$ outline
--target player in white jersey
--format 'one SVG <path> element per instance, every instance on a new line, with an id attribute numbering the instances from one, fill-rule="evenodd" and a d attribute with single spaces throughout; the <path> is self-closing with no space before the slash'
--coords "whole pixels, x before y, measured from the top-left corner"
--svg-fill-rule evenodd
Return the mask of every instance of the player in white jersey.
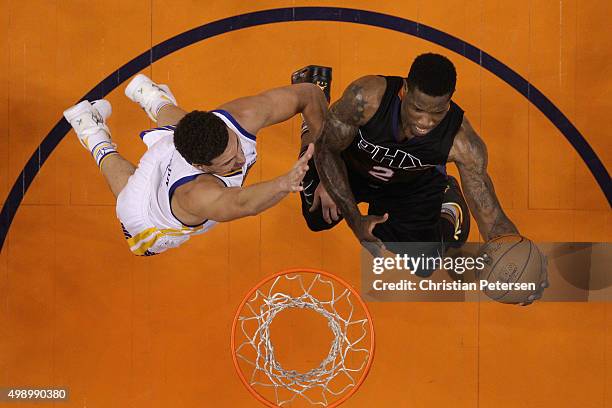
<path id="1" fill-rule="evenodd" d="M 180 245 L 194 235 L 205 232 L 217 223 L 257 214 L 274 205 L 291 192 L 302 191 L 301 181 L 308 167 L 307 162 L 312 156 L 313 146 L 298 160 L 290 171 L 276 178 L 246 187 L 242 186 L 246 174 L 256 160 L 256 134 L 262 128 L 287 120 L 298 113 L 302 114 L 312 133 L 316 135 L 320 133 L 327 106 L 324 95 L 320 88 L 312 84 L 300 84 L 269 90 L 260 94 L 231 101 L 210 112 L 196 111 L 188 113 L 181 109 L 167 86 L 156 84 L 142 74 L 133 78 L 125 90 L 126 95 L 143 108 L 158 127 L 141 133 L 141 138 L 148 148 L 136 168 L 118 153 L 105 121 L 111 113 L 111 104 L 104 100 L 90 102 L 84 101 L 66 110 L 63 114 L 75 130 L 82 145 L 90 151 L 100 168 L 117 200 L 117 213 L 130 249 L 136 255 L 154 255 Z"/>

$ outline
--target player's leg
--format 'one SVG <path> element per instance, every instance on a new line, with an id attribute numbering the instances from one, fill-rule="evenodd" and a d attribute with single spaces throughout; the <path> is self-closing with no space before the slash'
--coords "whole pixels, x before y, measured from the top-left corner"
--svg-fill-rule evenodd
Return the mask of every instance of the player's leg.
<path id="1" fill-rule="evenodd" d="M 314 202 L 316 190 L 320 182 L 314 159 L 311 159 L 308 164 L 309 168 L 306 173 L 303 179 L 302 184 L 304 188 L 300 193 L 302 214 L 308 226 L 311 230 L 316 232 L 331 229 L 343 219 L 340 215 L 338 220 L 328 223 L 324 218 L 321 204 L 311 212 L 311 208 Z"/>
<path id="2" fill-rule="evenodd" d="M 373 200 L 369 200 L 371 203 L 369 213 L 376 215 L 389 214 L 389 220 L 385 223 L 377 225 L 373 232 L 381 240 L 391 252 L 416 256 L 424 255 L 434 257 L 443 257 L 449 248 L 460 247 L 466 240 L 470 229 L 469 211 L 456 179 L 452 175 L 439 180 L 431 180 L 431 186 L 427 195 L 420 194 L 417 198 L 410 193 L 410 188 L 389 186 L 385 190 L 383 195 Z M 435 269 L 427 268 L 416 274 L 424 277 L 432 274 Z"/>
<path id="3" fill-rule="evenodd" d="M 327 223 L 323 216 L 321 205 L 313 211 L 310 210 L 315 199 L 315 193 L 320 181 L 313 158 L 308 163 L 309 168 L 302 182 L 304 189 L 300 194 L 301 201 L 302 213 L 309 227 L 313 231 L 320 231 L 330 229 L 339 223 L 342 219 L 342 217 L 331 223 Z M 310 65 L 292 73 L 291 78 L 291 84 L 306 83 L 313 83 L 319 86 L 323 91 L 328 102 L 330 101 L 330 94 L 332 75 L 332 69 L 328 67 Z M 305 152 L 309 144 L 316 142 L 316 138 L 310 132 L 303 119 L 302 121 L 301 128 L 301 137 L 300 156 Z"/>
<path id="4" fill-rule="evenodd" d="M 130 81 L 125 90 L 126 97 L 139 104 L 149 117 L 161 127 L 175 125 L 188 113 L 177 105 L 176 99 L 167 85 L 154 83 L 150 78 L 142 74 L 138 74 Z"/>
<path id="5" fill-rule="evenodd" d="M 441 211 L 439 227 L 441 231 L 442 238 L 448 247 L 460 248 L 466 241 L 470 230 L 470 212 L 464 197 L 460 188 L 459 182 L 452 176 L 448 176 L 447 183 L 447 187 L 445 191 Z"/>
<path id="6" fill-rule="evenodd" d="M 159 109 L 157 117 L 157 125 L 161 127 L 166 126 L 174 126 L 188 113 L 177 105 L 168 104 Z"/>
<path id="7" fill-rule="evenodd" d="M 135 166 L 120 155 L 116 150 L 116 146 L 112 141 L 110 131 L 105 121 L 111 114 L 111 104 L 105 100 L 99 100 L 91 103 L 85 100 L 63 112 L 65 117 L 74 129 L 80 142 L 92 155 L 103 174 L 113 194 L 117 197 L 126 184 L 128 179 L 135 172 Z"/>
<path id="8" fill-rule="evenodd" d="M 427 189 L 422 187 L 418 193 L 414 193 L 415 185 L 394 184 L 382 187 L 379 192 L 368 197 L 369 207 L 368 213 L 372 215 L 379 215 L 388 214 L 388 219 L 385 223 L 377 224 L 373 231 L 374 235 L 381 240 L 390 252 L 414 258 L 441 258 L 444 252 L 444 248 L 438 225 L 442 194 L 444 187 L 444 177 L 437 180 L 433 179 Z M 422 277 L 430 276 L 437 269 L 437 265 L 433 261 L 416 271 L 416 275 Z"/>
<path id="9" fill-rule="evenodd" d="M 291 78 L 291 84 L 306 83 L 311 83 L 315 84 L 321 88 L 329 105 L 330 102 L 331 94 L 332 68 L 330 67 L 318 66 L 314 65 L 309 65 L 292 73 Z M 309 143 L 316 143 L 316 138 L 309 131 L 304 120 L 302 120 L 301 129 L 301 141 L 300 156 L 306 149 Z"/>
<path id="10" fill-rule="evenodd" d="M 126 185 L 130 176 L 135 172 L 136 167 L 130 162 L 117 153 L 109 156 L 102 162 L 100 168 L 111 190 L 116 198 L 117 198 Z"/>
<path id="11" fill-rule="evenodd" d="M 440 238 L 439 230 L 434 226 L 423 228 L 417 228 L 409 221 L 401 218 L 403 214 L 392 207 L 386 206 L 383 200 L 382 205 L 370 204 L 368 213 L 372 215 L 381 215 L 388 214 L 388 219 L 385 223 L 377 224 L 372 233 L 383 242 L 387 250 L 396 254 L 405 255 L 415 258 L 430 258 L 441 259 L 444 252 L 444 248 Z M 418 277 L 428 277 L 439 267 L 436 263 L 429 260 L 427 264 L 422 264 L 415 273 Z"/>

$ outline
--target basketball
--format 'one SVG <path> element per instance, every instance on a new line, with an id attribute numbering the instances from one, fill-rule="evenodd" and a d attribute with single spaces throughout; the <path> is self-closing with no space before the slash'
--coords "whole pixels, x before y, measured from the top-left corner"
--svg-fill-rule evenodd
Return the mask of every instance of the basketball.
<path id="1" fill-rule="evenodd" d="M 500 236 L 489 241 L 481 248 L 479 256 L 484 258 L 485 267 L 479 273 L 479 278 L 483 292 L 492 299 L 501 303 L 515 304 L 519 303 L 530 302 L 529 296 L 537 292 L 546 278 L 545 263 L 544 257 L 536 245 L 530 240 L 522 236 L 513 234 Z"/>

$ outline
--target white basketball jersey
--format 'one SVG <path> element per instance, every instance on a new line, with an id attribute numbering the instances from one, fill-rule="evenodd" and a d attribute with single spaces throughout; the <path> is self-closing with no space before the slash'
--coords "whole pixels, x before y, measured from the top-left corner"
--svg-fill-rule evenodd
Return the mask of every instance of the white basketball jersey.
<path id="1" fill-rule="evenodd" d="M 144 229 L 147 233 L 127 228 L 131 221 L 127 219 L 120 220 L 128 230 L 134 247 L 143 248 L 142 241 L 155 240 L 145 247 L 151 253 L 158 253 L 170 248 L 179 246 L 193 235 L 204 233 L 217 223 L 210 219 L 199 225 L 184 225 L 172 214 L 171 201 L 175 189 L 204 173 L 188 163 L 175 148 L 173 141 L 174 127 L 168 126 L 141 132 L 141 138 L 149 148 L 141 159 L 137 171 L 134 175 L 138 179 L 130 180 L 133 184 L 149 183 L 139 190 L 141 196 L 126 201 L 125 205 L 142 205 L 140 214 L 145 224 L 137 229 Z M 241 186 L 250 168 L 256 162 L 256 137 L 243 129 L 240 125 L 226 110 L 211 111 L 224 122 L 228 128 L 238 135 L 245 159 L 245 163 L 241 169 L 222 175 L 213 175 L 229 187 Z M 127 209 L 121 213 L 138 215 Z M 118 208 L 119 219 L 133 217 L 122 217 Z M 134 199 L 138 200 L 139 204 L 133 203 Z"/>

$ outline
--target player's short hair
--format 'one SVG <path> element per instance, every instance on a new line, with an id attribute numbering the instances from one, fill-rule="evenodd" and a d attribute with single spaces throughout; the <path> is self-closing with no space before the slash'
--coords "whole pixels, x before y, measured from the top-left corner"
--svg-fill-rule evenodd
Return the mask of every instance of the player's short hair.
<path id="1" fill-rule="evenodd" d="M 211 112 L 195 110 L 184 116 L 177 124 L 174 134 L 174 143 L 177 150 L 186 161 L 191 164 L 197 164 L 210 165 L 214 159 L 223 153 L 227 147 L 229 137 L 227 128 L 222 120 Z"/>
<path id="2" fill-rule="evenodd" d="M 441 96 L 454 93 L 456 84 L 456 70 L 452 62 L 444 56 L 432 53 L 425 53 L 416 57 L 412 64 L 408 75 L 407 82 L 410 89 L 417 89 L 426 94 L 432 96 Z"/>

